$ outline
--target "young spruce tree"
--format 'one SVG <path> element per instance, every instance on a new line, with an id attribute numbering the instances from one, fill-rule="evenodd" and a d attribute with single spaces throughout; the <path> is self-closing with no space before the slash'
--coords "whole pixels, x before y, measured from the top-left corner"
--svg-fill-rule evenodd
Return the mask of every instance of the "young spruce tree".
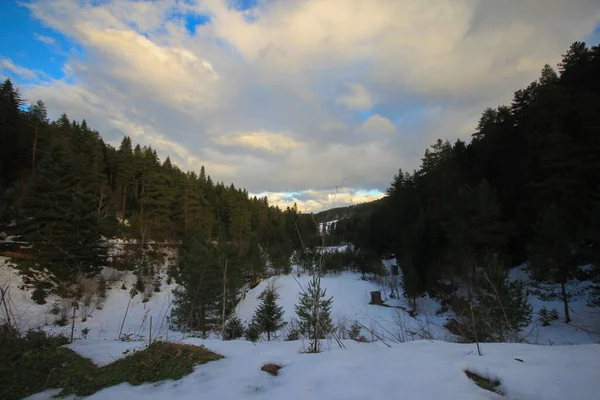
<path id="1" fill-rule="evenodd" d="M 283 320 L 283 307 L 276 305 L 277 294 L 274 288 L 268 287 L 265 292 L 262 302 L 255 312 L 251 325 L 258 328 L 259 332 L 266 332 L 268 341 L 270 341 L 271 334 L 283 328 L 286 324 Z"/>
<path id="2" fill-rule="evenodd" d="M 303 333 L 307 333 L 312 342 L 311 345 L 311 351 L 316 353 L 320 351 L 320 346 L 319 339 L 323 339 L 332 330 L 331 309 L 333 296 L 326 300 L 326 289 L 320 289 L 320 277 L 314 274 L 312 280 L 309 282 L 307 290 L 301 296 L 299 302 L 295 307 L 296 313 L 300 320 L 300 328 Z"/>
<path id="3" fill-rule="evenodd" d="M 224 340 L 232 340 L 240 338 L 244 335 L 245 331 L 244 326 L 239 318 L 235 313 L 230 318 L 226 323 L 225 328 L 225 335 Z"/>

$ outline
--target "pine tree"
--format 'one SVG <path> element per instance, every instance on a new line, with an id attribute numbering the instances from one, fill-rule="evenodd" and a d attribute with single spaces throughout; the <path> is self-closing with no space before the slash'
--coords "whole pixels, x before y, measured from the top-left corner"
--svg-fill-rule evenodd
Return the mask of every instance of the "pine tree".
<path id="1" fill-rule="evenodd" d="M 320 288 L 320 277 L 316 273 L 309 282 L 307 290 L 302 293 L 300 297 L 299 302 L 295 307 L 295 311 L 299 318 L 301 331 L 308 336 L 311 341 L 311 351 L 316 353 L 320 351 L 320 339 L 323 339 L 332 329 L 331 308 L 333 297 L 326 299 L 326 290 Z"/>
<path id="2" fill-rule="evenodd" d="M 220 318 L 221 309 L 219 305 L 219 300 L 222 295 L 222 273 L 219 261 L 210 250 L 213 245 L 210 241 L 204 240 L 194 232 L 189 232 L 183 239 L 180 250 L 178 278 L 179 287 L 174 290 L 174 307 L 172 311 L 171 318 L 173 325 L 182 330 L 200 330 L 205 338 L 209 330 Z"/>
<path id="3" fill-rule="evenodd" d="M 528 247 L 533 275 L 538 280 L 549 280 L 561 284 L 561 296 L 564 304 L 565 322 L 571 322 L 568 303 L 568 294 L 566 290 L 566 284 L 573 276 L 577 266 L 573 252 L 574 245 L 565 212 L 554 203 L 547 208 L 541 211 L 537 221 L 534 238 Z"/>
<path id="4" fill-rule="evenodd" d="M 277 332 L 287 324 L 283 319 L 283 307 L 276 305 L 277 293 L 273 287 L 267 287 L 263 295 L 263 298 L 261 303 L 256 310 L 252 320 L 251 325 L 258 327 L 260 333 L 266 332 L 268 341 L 270 342 L 271 334 Z"/>
<path id="5" fill-rule="evenodd" d="M 77 273 L 88 274 L 95 274 L 106 264 L 107 250 L 106 244 L 100 237 L 104 233 L 97 217 L 98 204 L 93 188 L 70 162 L 70 156 L 63 146 L 54 146 L 41 161 L 33 183 L 28 189 L 24 198 L 22 210 L 24 217 L 18 225 L 25 240 L 32 243 L 31 251 L 37 264 L 41 267 L 45 267 L 55 274 L 60 281 L 74 281 Z"/>
<path id="6" fill-rule="evenodd" d="M 530 323 L 532 312 L 521 282 L 517 281 L 510 281 L 506 270 L 495 254 L 490 254 L 477 270 L 469 298 L 463 298 L 456 294 L 453 299 L 453 308 L 459 321 L 452 320 L 446 327 L 453 332 L 473 341 L 484 342 L 495 342 L 520 341 L 520 331 Z"/>
<path id="7" fill-rule="evenodd" d="M 504 342 L 508 340 L 519 340 L 519 332 L 531 322 L 532 307 L 528 304 L 522 285 L 519 281 L 510 282 L 505 268 L 499 261 L 496 255 L 492 253 L 482 267 L 477 272 L 477 280 L 473 295 L 473 312 L 478 339 L 482 341 L 495 341 Z"/>
<path id="8" fill-rule="evenodd" d="M 233 314 L 226 323 L 224 340 L 232 340 L 240 338 L 244 336 L 245 329 L 241 321 L 237 315 Z"/>

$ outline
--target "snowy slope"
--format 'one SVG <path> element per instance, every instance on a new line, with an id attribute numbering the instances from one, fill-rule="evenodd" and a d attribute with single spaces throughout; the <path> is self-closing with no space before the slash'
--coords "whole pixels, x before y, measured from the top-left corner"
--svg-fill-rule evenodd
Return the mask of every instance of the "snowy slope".
<path id="1" fill-rule="evenodd" d="M 483 390 L 467 378 L 463 371 L 466 368 L 483 376 L 499 379 L 506 399 L 532 400 L 597 399 L 600 388 L 597 372 L 600 349 L 599 345 L 565 346 L 540 346 L 516 344 L 483 344 L 483 357 L 476 356 L 474 345 L 424 341 L 416 341 L 393 345 L 389 348 L 377 343 L 361 344 L 345 340 L 346 350 L 332 344 L 319 354 L 301 354 L 301 342 L 263 342 L 256 345 L 243 341 L 226 341 L 187 339 L 186 344 L 204 344 L 210 349 L 224 355 L 224 359 L 196 367 L 195 371 L 179 381 L 170 381 L 133 387 L 126 383 L 102 390 L 89 398 L 94 399 L 138 398 L 151 399 L 284 399 L 289 400 L 326 399 L 330 400 L 375 399 L 469 400 L 486 399 L 502 399 L 499 395 Z M 259 370 L 264 363 L 277 363 L 283 367 L 275 377 Z M 48 399 L 55 391 L 48 391 L 31 398 Z"/>
<path id="2" fill-rule="evenodd" d="M 528 301 L 533 311 L 532 322 L 522 333 L 524 338 L 527 342 L 545 345 L 564 345 L 594 343 L 600 343 L 600 309 L 587 306 L 590 281 L 581 282 L 573 280 L 566 285 L 569 296 L 569 312 L 572 320 L 570 324 L 565 323 L 564 304 L 559 296 L 550 299 L 543 294 L 553 293 L 557 296 L 560 292 L 560 286 L 533 282 L 526 271 L 524 266 L 518 266 L 510 270 L 509 275 L 510 280 L 519 280 L 524 283 L 525 288 L 529 294 Z M 551 322 L 550 326 L 543 326 L 539 320 L 539 311 L 544 307 L 549 310 L 556 310 L 560 319 Z"/>
<path id="3" fill-rule="evenodd" d="M 140 293 L 131 298 L 129 292 L 136 280 L 135 274 L 128 272 L 119 273 L 107 267 L 103 272 L 106 277 L 116 273 L 119 277 L 109 288 L 106 299 L 99 304 L 97 308 L 91 307 L 85 315 L 85 322 L 81 309 L 76 310 L 75 329 L 75 338 L 83 338 L 83 330 L 88 329 L 87 339 L 116 340 L 123 324 L 122 333 L 132 340 L 145 340 L 149 337 L 150 321 L 151 316 L 153 321 L 153 337 L 165 340 L 174 333 L 167 331 L 168 326 L 166 318 L 170 313 L 172 296 L 171 291 L 175 288 L 175 284 L 168 285 L 163 281 L 160 292 L 152 293 L 152 297 L 145 303 Z M 37 304 L 31 300 L 31 290 L 20 290 L 24 286 L 23 277 L 19 275 L 6 258 L 0 256 L 0 285 L 8 288 L 11 302 L 11 311 L 15 316 L 19 324 L 21 331 L 37 328 L 56 334 L 61 333 L 69 337 L 71 333 L 71 318 L 67 326 L 58 326 L 54 324 L 56 317 L 51 311 L 55 304 L 69 309 L 68 316 L 72 317 L 72 309 L 68 303 L 63 301 L 56 295 L 47 296 L 45 305 Z M 4 320 L 4 308 L 0 313 L 0 320 Z M 177 339 L 183 336 L 179 333 L 175 333 Z M 126 290 L 120 289 L 125 284 Z M 124 319 L 126 311 L 128 316 Z"/>
<path id="4" fill-rule="evenodd" d="M 345 323 L 348 327 L 353 320 L 357 320 L 377 336 L 394 341 L 398 339 L 407 340 L 413 338 L 413 334 L 425 330 L 430 333 L 430 338 L 441 339 L 449 339 L 450 333 L 442 326 L 446 321 L 445 316 L 436 315 L 439 305 L 435 302 L 425 298 L 418 300 L 419 314 L 414 318 L 409 315 L 407 311 L 410 307 L 402 300 L 387 299 L 386 303 L 393 307 L 386 307 L 370 304 L 370 292 L 382 290 L 381 286 L 373 282 L 360 279 L 361 275 L 349 272 L 336 276 L 326 276 L 321 279 L 321 285 L 326 291 L 327 297 L 333 296 L 332 317 L 334 324 Z M 279 296 L 277 303 L 284 308 L 284 319 L 288 321 L 295 316 L 295 306 L 303 289 L 306 289 L 311 278 L 307 273 L 299 276 L 295 275 L 277 276 L 262 282 L 255 288 L 250 290 L 238 306 L 237 311 L 242 321 L 250 321 L 254 311 L 261 301 L 259 297 L 268 285 L 273 284 Z M 362 333 L 369 339 L 376 339 L 366 329 Z"/>
<path id="5" fill-rule="evenodd" d="M 322 285 L 327 291 L 327 296 L 333 296 L 332 317 L 335 324 L 349 326 L 353 320 L 357 320 L 365 327 L 362 333 L 369 340 L 381 339 L 392 342 L 429 338 L 436 340 L 454 340 L 453 336 L 443 327 L 448 317 L 447 313 L 439 313 L 439 303 L 427 297 L 417 299 L 418 314 L 413 317 L 406 311 L 411 309 L 404 299 L 389 299 L 389 289 L 382 289 L 381 284 L 360 279 L 360 274 L 347 272 L 337 276 L 325 276 L 322 280 Z M 168 331 L 166 318 L 170 313 L 172 297 L 171 292 L 175 285 L 167 285 L 164 281 L 160 292 L 154 293 L 148 302 L 144 302 L 140 293 L 130 300 L 129 291 L 137 278 L 130 272 L 126 272 L 111 285 L 107 298 L 98 309 L 92 309 L 83 323 L 80 309 L 76 312 L 75 338 L 83 338 L 82 330 L 89 329 L 87 339 L 113 340 L 117 338 L 126 313 L 123 334 L 130 339 L 143 341 L 148 340 L 151 316 L 153 321 L 153 338 L 176 340 L 183 337 L 183 333 Z M 570 304 L 572 324 L 563 323 L 563 306 L 560 300 L 544 300 L 532 292 L 536 288 L 530 287 L 529 301 L 534 311 L 532 324 L 522 332 L 527 343 L 551 345 L 597 343 L 600 339 L 595 332 L 600 332 L 600 310 L 586 307 L 586 291 L 588 283 L 573 282 L 569 286 L 569 292 L 573 294 Z M 46 305 L 39 305 L 30 300 L 31 291 L 23 291 L 23 279 L 11 266 L 8 259 L 0 257 L 0 285 L 10 288 L 12 310 L 20 322 L 22 330 L 39 327 L 51 332 L 70 335 L 71 326 L 60 327 L 53 324 L 55 316 L 50 313 L 54 302 L 60 300 L 55 296 L 50 296 Z M 286 322 L 295 316 L 294 307 L 303 288 L 307 287 L 310 276 L 301 273 L 299 277 L 295 275 L 276 276 L 262 282 L 255 288 L 249 291 L 237 307 L 237 311 L 242 321 L 249 321 L 260 300 L 259 296 L 270 283 L 274 284 L 279 294 L 278 304 L 284 307 Z M 537 312 L 543 307 L 557 310 L 560 318 L 544 328 L 537 319 Z M 381 290 L 385 301 L 390 307 L 370 305 L 370 291 Z M 527 286 L 534 286 L 520 266 L 511 270 L 511 278 L 524 280 Z M 383 263 L 389 268 L 394 263 L 391 259 Z M 108 269 L 103 274 L 108 275 L 115 272 Z M 120 290 L 123 283 L 128 290 Z M 0 310 L 0 320 L 4 310 Z"/>

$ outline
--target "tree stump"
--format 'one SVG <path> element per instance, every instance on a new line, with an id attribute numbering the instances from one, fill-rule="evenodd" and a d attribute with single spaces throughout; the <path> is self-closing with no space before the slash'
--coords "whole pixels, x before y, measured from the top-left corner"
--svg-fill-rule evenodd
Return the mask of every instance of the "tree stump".
<path id="1" fill-rule="evenodd" d="M 370 292 L 371 297 L 371 301 L 370 304 L 380 305 L 384 304 L 383 303 L 381 295 L 381 291 L 374 291 Z"/>

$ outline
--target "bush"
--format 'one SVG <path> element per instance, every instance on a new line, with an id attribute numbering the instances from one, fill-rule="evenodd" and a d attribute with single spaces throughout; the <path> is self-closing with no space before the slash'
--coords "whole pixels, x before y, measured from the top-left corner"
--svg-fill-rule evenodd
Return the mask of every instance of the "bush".
<path id="1" fill-rule="evenodd" d="M 452 307 L 458 318 L 448 323 L 446 327 L 453 333 L 461 335 L 467 340 L 474 341 L 476 337 L 480 342 L 496 342 L 519 341 L 519 333 L 522 328 L 528 325 L 531 320 L 531 309 L 523 292 L 522 282 L 510 282 L 506 271 L 495 256 L 491 255 L 486 261 L 484 267 L 478 270 L 475 279 L 475 284 L 472 290 L 472 296 L 471 303 L 468 299 L 455 298 L 453 302 Z M 473 319 L 475 327 L 477 336 L 473 330 Z"/>
<path id="2" fill-rule="evenodd" d="M 232 340 L 240 338 L 244 336 L 244 332 L 245 330 L 244 326 L 239 318 L 234 314 L 227 322 L 225 326 L 225 335 L 224 340 Z"/>
<path id="3" fill-rule="evenodd" d="M 64 336 L 50 336 L 42 331 L 31 331 L 21 338 L 5 327 L 1 327 L 0 332 L 0 396 L 3 400 L 20 399 L 48 388 L 64 387 L 70 379 L 77 379 L 94 368 L 93 364 L 89 360 L 82 358 L 67 348 L 59 347 L 69 342 Z"/>
<path id="4" fill-rule="evenodd" d="M 287 331 L 285 336 L 285 340 L 288 341 L 292 341 L 299 340 L 301 336 L 301 332 L 298 320 L 294 318 L 292 318 L 288 324 L 287 327 Z"/>
<path id="5" fill-rule="evenodd" d="M 349 338 L 353 340 L 358 341 L 361 335 L 362 328 L 360 324 L 355 319 L 351 325 L 348 334 Z"/>
<path id="6" fill-rule="evenodd" d="M 542 326 L 550 326 L 551 321 L 554 321 L 559 319 L 559 317 L 558 313 L 556 309 L 553 309 L 549 311 L 546 307 L 543 307 L 539 310 L 538 315 L 538 319 L 542 324 Z"/>
<path id="7" fill-rule="evenodd" d="M 251 323 L 246 330 L 245 335 L 246 339 L 252 342 L 255 342 L 259 340 L 261 331 L 260 327 L 255 324 Z"/>
<path id="8" fill-rule="evenodd" d="M 46 304 L 46 300 L 45 299 L 48 295 L 46 291 L 40 287 L 36 287 L 36 288 L 33 292 L 31 298 L 36 303 L 41 305 Z"/>

